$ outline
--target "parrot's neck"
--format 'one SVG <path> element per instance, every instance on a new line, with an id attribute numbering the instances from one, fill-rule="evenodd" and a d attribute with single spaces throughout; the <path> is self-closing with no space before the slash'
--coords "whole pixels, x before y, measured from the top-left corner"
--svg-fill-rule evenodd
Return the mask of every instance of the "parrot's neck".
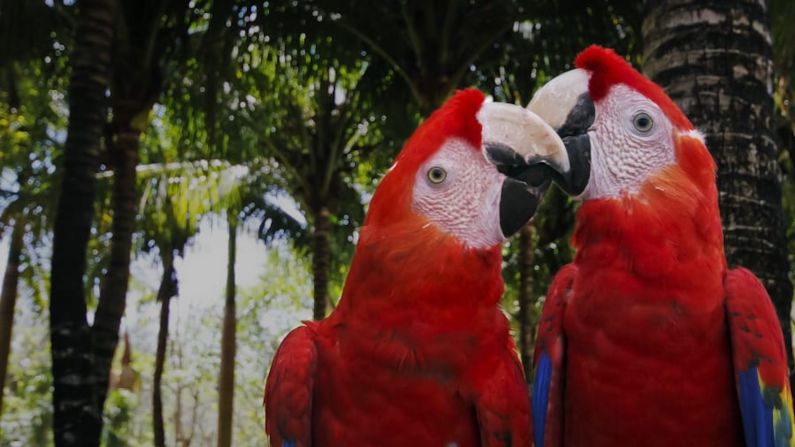
<path id="1" fill-rule="evenodd" d="M 575 262 L 582 269 L 602 270 L 609 269 L 627 272 L 635 278 L 664 282 L 688 273 L 699 272 L 704 280 L 722 281 L 726 271 L 722 232 L 713 173 L 708 168 L 688 171 L 688 166 L 673 165 L 647 181 L 637 194 L 626 194 L 621 197 L 586 201 L 578 212 L 573 244 L 578 251 Z"/>
<path id="2" fill-rule="evenodd" d="M 356 342 L 372 349 L 387 362 L 423 362 L 423 358 L 439 357 L 439 350 L 457 350 L 465 356 L 467 344 L 497 330 L 495 320 L 500 314 L 498 303 L 503 291 L 501 272 L 501 255 L 499 247 L 486 250 L 469 249 L 451 238 L 427 226 L 409 231 L 389 229 L 362 228 L 360 239 L 339 305 L 328 319 L 328 325 L 343 328 Z"/>

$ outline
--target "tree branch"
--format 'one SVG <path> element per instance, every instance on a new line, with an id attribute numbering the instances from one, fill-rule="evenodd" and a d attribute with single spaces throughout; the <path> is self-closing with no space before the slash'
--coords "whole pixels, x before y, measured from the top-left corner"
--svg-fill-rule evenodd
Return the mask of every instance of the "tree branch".
<path id="1" fill-rule="evenodd" d="M 416 62 L 422 76 L 424 76 L 426 68 L 423 62 L 423 55 L 422 46 L 412 17 L 408 14 L 407 5 L 404 1 L 401 5 L 401 13 L 407 27 L 407 33 L 412 46 L 413 51 L 416 56 Z"/>

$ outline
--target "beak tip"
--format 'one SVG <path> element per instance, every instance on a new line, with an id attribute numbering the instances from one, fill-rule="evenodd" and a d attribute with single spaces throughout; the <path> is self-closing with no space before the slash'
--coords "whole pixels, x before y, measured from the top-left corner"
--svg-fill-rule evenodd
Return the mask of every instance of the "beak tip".
<path id="1" fill-rule="evenodd" d="M 552 79 L 539 89 L 526 107 L 553 129 L 562 150 L 543 162 L 556 170 L 556 180 L 568 194 L 579 195 L 586 189 L 590 174 L 590 143 L 589 130 L 595 118 L 595 106 L 589 94 L 590 71 L 577 68 L 564 73 Z"/>
<path id="2" fill-rule="evenodd" d="M 502 188 L 500 202 L 500 228 L 504 237 L 507 238 L 514 234 L 531 219 L 537 210 L 543 196 L 542 189 L 531 187 L 524 183 L 513 179 L 509 177 L 505 179 Z"/>

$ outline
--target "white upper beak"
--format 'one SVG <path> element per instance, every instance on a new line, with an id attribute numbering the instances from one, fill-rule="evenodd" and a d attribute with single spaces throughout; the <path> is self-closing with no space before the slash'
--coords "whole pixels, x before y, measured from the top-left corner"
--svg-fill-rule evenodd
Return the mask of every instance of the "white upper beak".
<path id="1" fill-rule="evenodd" d="M 547 122 L 532 111 L 513 104 L 489 102 L 482 105 L 477 117 L 482 126 L 482 135 L 484 147 L 499 146 L 513 151 L 519 158 L 516 163 L 522 162 L 526 165 L 544 162 L 566 171 L 569 167 L 564 144 L 554 129 Z"/>
<path id="2" fill-rule="evenodd" d="M 589 72 L 582 69 L 573 69 L 554 78 L 537 91 L 528 105 L 528 109 L 536 114 L 554 129 L 560 129 L 566 121 L 568 115 L 575 106 L 582 94 L 588 91 Z"/>

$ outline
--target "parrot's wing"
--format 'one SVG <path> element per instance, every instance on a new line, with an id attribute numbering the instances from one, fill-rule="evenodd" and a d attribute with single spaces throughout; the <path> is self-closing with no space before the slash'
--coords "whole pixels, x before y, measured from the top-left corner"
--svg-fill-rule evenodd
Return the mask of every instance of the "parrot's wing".
<path id="1" fill-rule="evenodd" d="M 266 418 L 266 430 L 274 447 L 311 447 L 311 422 L 313 387 L 317 361 L 317 350 L 314 331 L 311 327 L 303 326 L 290 332 L 277 350 L 267 379 L 264 402 Z"/>
<path id="2" fill-rule="evenodd" d="M 563 393 L 565 338 L 563 331 L 563 320 L 565 308 L 577 270 L 572 263 L 561 269 L 551 284 L 543 309 L 538 331 L 534 360 L 535 376 L 533 388 L 532 405 L 535 447 L 557 447 L 562 445 Z"/>
<path id="3" fill-rule="evenodd" d="M 738 268 L 729 272 L 726 282 L 726 303 L 731 339 L 734 369 L 747 447 L 776 447 L 795 446 L 793 435 L 793 411 L 784 343 L 779 321 L 769 296 L 760 281 L 749 270 Z"/>
<path id="4" fill-rule="evenodd" d="M 524 378 L 522 367 L 512 342 L 509 356 L 500 356 L 496 352 L 494 358 L 485 358 L 480 360 L 497 366 L 486 382 L 480 387 L 481 391 L 476 400 L 476 411 L 482 443 L 482 447 L 526 446 L 531 444 L 531 431 L 530 408 L 527 392 L 527 385 Z"/>

